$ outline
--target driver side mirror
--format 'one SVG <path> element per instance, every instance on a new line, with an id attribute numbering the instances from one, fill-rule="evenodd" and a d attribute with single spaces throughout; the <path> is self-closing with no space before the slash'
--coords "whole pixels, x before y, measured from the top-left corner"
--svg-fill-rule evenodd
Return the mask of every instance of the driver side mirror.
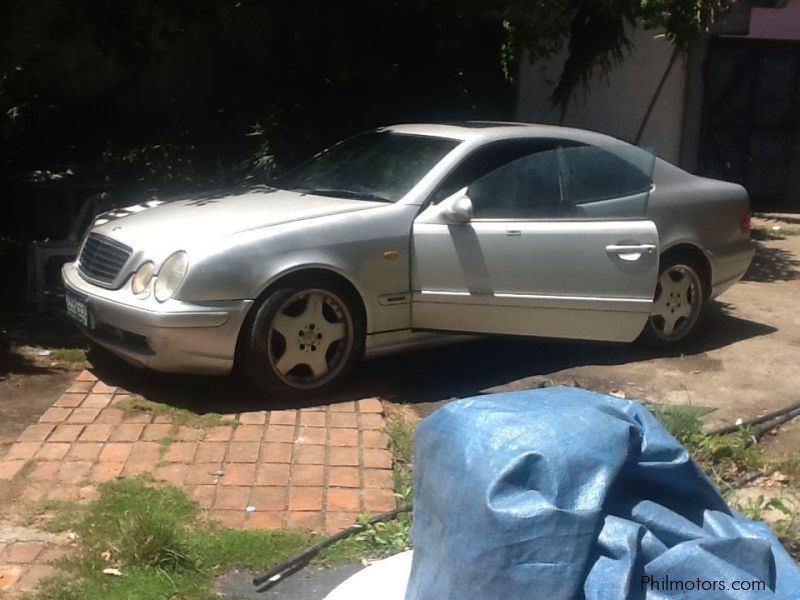
<path id="1" fill-rule="evenodd" d="M 463 224 L 469 222 L 472 218 L 474 212 L 472 202 L 467 193 L 467 188 L 464 188 L 446 200 L 443 208 L 442 215 L 445 221 L 450 224 Z"/>

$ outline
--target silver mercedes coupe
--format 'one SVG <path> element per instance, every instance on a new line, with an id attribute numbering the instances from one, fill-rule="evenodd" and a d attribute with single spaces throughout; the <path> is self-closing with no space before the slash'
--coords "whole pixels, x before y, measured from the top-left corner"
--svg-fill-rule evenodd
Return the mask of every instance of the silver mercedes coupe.
<path id="1" fill-rule="evenodd" d="M 689 174 L 643 150 L 602 134 L 558 127 L 510 123 L 471 122 L 458 124 L 397 125 L 364 132 L 337 144 L 264 187 L 148 202 L 100 215 L 85 238 L 76 261 L 63 266 L 67 310 L 89 338 L 132 363 L 167 372 L 226 374 L 236 365 L 258 387 L 280 396 L 316 393 L 342 380 L 360 358 L 481 334 L 567 338 L 628 342 L 641 338 L 664 345 L 679 342 L 693 331 L 704 304 L 743 277 L 753 257 L 748 193 L 740 186 Z"/>

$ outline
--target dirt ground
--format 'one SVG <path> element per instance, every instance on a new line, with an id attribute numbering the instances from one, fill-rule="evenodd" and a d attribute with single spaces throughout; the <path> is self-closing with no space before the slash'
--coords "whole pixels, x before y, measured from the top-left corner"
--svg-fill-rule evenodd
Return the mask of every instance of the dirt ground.
<path id="1" fill-rule="evenodd" d="M 75 370 L 86 365 L 60 362 L 52 359 L 53 348 L 85 346 L 76 329 L 59 316 L 49 317 L 28 314 L 4 313 L 0 318 L 0 456 L 27 426 L 35 422 L 69 385 L 75 376 Z"/>
<path id="2" fill-rule="evenodd" d="M 325 400 L 330 401 L 380 397 L 411 406 L 422 417 L 449 400 L 489 392 L 524 389 L 552 383 L 574 385 L 645 401 L 667 404 L 687 404 L 710 409 L 705 419 L 710 427 L 754 417 L 800 400 L 800 225 L 760 220 L 758 254 L 746 278 L 709 306 L 692 341 L 670 354 L 659 354 L 638 346 L 531 339 L 492 338 L 387 357 L 363 362 L 344 386 Z M 10 314 L 0 323 L 5 344 L 0 344 L 0 451 L 45 410 L 66 386 L 72 374 L 66 365 L 55 365 L 45 356 L 35 356 L 44 348 L 86 345 L 63 317 Z M 164 375 L 141 371 L 103 354 L 89 354 L 101 379 L 152 399 L 205 413 L 252 409 L 267 402 L 288 406 L 285 402 L 264 399 L 233 376 L 221 378 Z M 781 428 L 779 435 L 766 438 L 770 454 L 779 455 L 800 450 L 800 419 Z M 26 345 L 24 356 L 8 350 L 12 345 Z"/>

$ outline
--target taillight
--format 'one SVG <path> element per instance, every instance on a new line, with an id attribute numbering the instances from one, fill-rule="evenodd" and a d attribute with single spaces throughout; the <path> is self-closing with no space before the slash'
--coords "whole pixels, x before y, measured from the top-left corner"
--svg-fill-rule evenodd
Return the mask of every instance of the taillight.
<path id="1" fill-rule="evenodd" d="M 752 214 L 749 210 L 743 214 L 740 220 L 739 227 L 742 232 L 746 233 L 750 232 L 751 228 L 751 220 Z"/>

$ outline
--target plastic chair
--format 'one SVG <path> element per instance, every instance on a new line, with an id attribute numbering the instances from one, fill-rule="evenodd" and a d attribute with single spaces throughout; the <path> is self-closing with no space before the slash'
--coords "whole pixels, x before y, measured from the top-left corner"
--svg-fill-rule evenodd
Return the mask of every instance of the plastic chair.
<path id="1" fill-rule="evenodd" d="M 60 240 L 40 240 L 31 242 L 28 247 L 27 260 L 27 300 L 36 305 L 37 311 L 42 312 L 45 308 L 45 302 L 47 291 L 46 270 L 48 262 L 54 258 L 74 259 L 77 255 L 84 234 L 91 225 L 98 214 L 112 208 L 107 191 L 90 196 L 83 204 L 71 227 L 67 238 Z"/>

